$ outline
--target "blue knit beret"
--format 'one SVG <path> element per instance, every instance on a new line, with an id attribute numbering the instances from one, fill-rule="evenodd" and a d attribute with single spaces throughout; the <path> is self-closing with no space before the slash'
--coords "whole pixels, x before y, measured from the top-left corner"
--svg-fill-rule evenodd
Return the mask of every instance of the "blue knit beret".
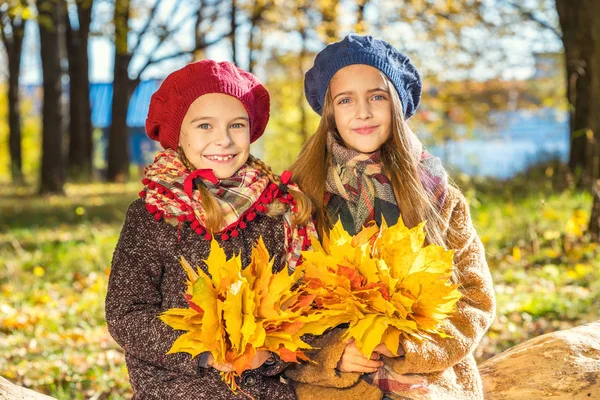
<path id="1" fill-rule="evenodd" d="M 306 98 L 313 110 L 321 115 L 326 92 L 330 82 L 336 72 L 344 67 L 354 64 L 363 64 L 372 66 L 383 72 L 393 83 L 400 97 L 402 104 L 404 119 L 408 119 L 415 113 L 421 98 L 422 85 L 421 78 L 416 68 L 405 54 L 400 52 L 387 42 L 376 39 L 369 35 L 365 36 L 350 34 L 340 41 L 330 44 L 317 54 L 313 67 L 306 72 L 304 84 Z"/>

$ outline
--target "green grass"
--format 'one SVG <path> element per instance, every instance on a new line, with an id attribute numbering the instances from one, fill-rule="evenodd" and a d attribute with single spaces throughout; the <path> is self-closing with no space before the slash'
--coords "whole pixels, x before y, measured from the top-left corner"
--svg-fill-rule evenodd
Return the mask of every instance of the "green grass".
<path id="1" fill-rule="evenodd" d="M 122 352 L 109 335 L 104 320 L 104 301 L 111 258 L 128 205 L 137 196 L 138 184 L 124 185 L 89 185 L 67 186 L 67 197 L 34 197 L 31 191 L 23 188 L 10 190 L 0 197 L 0 348 L 3 356 L 0 360 L 0 375 L 20 384 L 49 394 L 60 399 L 113 399 L 131 396 Z"/>
<path id="2" fill-rule="evenodd" d="M 48 394 L 59 399 L 118 399 L 131 397 L 123 354 L 108 334 L 104 320 L 104 301 L 111 257 L 128 205 L 138 196 L 139 183 L 123 185 L 68 185 L 66 197 L 35 197 L 32 189 L 7 187 L 0 196 L 0 354 L 0 375 L 16 383 Z M 555 169 L 547 166 L 506 183 L 457 177 L 457 182 L 470 201 L 473 220 L 486 247 L 488 262 L 494 278 L 498 304 L 498 314 L 495 322 L 477 350 L 477 359 L 482 360 L 533 336 L 598 319 L 592 311 L 600 308 L 600 271 L 595 267 L 600 261 L 600 249 L 576 228 L 587 221 L 591 200 L 589 195 L 568 189 L 555 191 Z"/>

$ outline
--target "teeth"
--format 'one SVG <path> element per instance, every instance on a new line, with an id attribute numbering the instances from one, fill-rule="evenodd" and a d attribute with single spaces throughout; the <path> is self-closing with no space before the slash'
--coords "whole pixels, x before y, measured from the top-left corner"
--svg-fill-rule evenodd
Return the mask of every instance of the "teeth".
<path id="1" fill-rule="evenodd" d="M 223 156 L 219 156 L 213 155 L 215 156 L 206 156 L 208 159 L 213 160 L 220 161 L 224 161 L 232 159 L 235 156 L 233 155 Z"/>

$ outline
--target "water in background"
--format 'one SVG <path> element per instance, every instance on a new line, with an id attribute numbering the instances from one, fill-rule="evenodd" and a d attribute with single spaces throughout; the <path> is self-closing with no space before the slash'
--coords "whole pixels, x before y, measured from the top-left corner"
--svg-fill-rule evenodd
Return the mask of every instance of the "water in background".
<path id="1" fill-rule="evenodd" d="M 538 110 L 523 110 L 502 112 L 494 114 L 495 129 L 481 129 L 474 132 L 472 139 L 456 140 L 449 141 L 442 145 L 427 146 L 429 151 L 442 159 L 445 165 L 451 169 L 458 170 L 472 176 L 488 176 L 503 179 L 508 179 L 532 165 L 553 159 L 559 159 L 567 163 L 570 148 L 569 137 L 569 124 L 567 112 L 553 109 L 542 109 Z"/>

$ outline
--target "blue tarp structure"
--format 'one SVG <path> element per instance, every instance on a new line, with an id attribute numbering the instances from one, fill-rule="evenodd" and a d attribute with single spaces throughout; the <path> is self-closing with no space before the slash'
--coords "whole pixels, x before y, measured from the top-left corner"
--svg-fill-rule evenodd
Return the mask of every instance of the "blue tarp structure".
<path id="1" fill-rule="evenodd" d="M 127 125 L 129 128 L 129 154 L 131 162 L 138 165 L 145 165 L 151 162 L 155 152 L 161 147 L 158 144 L 147 137 L 144 130 L 146 117 L 148 112 L 151 97 L 154 92 L 159 88 L 161 81 L 155 80 L 142 81 L 136 88 L 131 98 L 127 114 Z M 92 110 L 92 125 L 103 130 L 103 141 L 107 140 L 112 117 L 111 112 L 113 89 L 112 83 L 92 83 L 90 87 L 90 98 Z"/>
<path id="2" fill-rule="evenodd" d="M 155 152 L 160 149 L 160 145 L 147 137 L 144 130 L 146 117 L 148 112 L 151 97 L 161 84 L 160 80 L 141 81 L 134 92 L 130 101 L 127 116 L 127 125 L 129 129 L 129 153 L 131 162 L 140 165 L 145 165 L 152 161 Z M 113 89 L 113 83 L 90 83 L 90 99 L 92 111 L 92 128 L 102 130 L 102 136 L 96 146 L 102 149 L 106 149 L 110 125 L 112 117 L 111 113 Z M 34 108 L 33 112 L 41 116 L 42 108 L 43 90 L 40 84 L 29 84 L 20 86 L 22 98 L 31 101 Z M 68 93 L 68 87 L 64 87 L 65 93 Z"/>

